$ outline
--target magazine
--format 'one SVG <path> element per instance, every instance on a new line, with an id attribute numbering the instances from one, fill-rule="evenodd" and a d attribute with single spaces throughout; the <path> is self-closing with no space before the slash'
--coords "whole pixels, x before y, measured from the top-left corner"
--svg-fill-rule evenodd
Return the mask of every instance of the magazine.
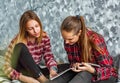
<path id="1" fill-rule="evenodd" d="M 59 73 L 58 75 L 51 78 L 49 79 L 51 80 L 55 80 L 53 79 L 57 78 L 67 72 L 75 68 L 69 68 Z M 90 64 L 92 66 L 96 67 L 100 67 L 100 65 L 92 63 L 87 63 Z"/>

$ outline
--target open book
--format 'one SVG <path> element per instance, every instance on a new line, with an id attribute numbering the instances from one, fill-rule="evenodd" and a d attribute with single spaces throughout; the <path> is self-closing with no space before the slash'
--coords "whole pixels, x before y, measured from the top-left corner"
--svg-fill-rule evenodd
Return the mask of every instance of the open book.
<path id="1" fill-rule="evenodd" d="M 58 75 L 51 78 L 49 79 L 51 80 L 55 80 L 53 79 L 57 78 L 67 72 L 75 68 L 69 68 L 59 73 Z M 91 63 L 87 63 L 94 67 L 100 67 L 100 65 Z"/>

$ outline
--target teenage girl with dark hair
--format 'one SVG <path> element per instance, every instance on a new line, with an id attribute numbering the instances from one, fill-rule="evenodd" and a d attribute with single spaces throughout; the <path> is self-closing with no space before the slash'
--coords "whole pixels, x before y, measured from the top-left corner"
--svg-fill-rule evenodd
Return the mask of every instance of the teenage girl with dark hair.
<path id="1" fill-rule="evenodd" d="M 64 46 L 68 56 L 68 59 L 70 63 L 70 67 L 74 68 L 70 71 L 64 74 L 60 77 L 56 79 L 55 79 L 50 83 L 116 83 L 117 75 L 115 68 L 113 66 L 113 60 L 111 56 L 110 56 L 105 43 L 104 39 L 101 35 L 97 33 L 85 26 L 85 24 L 84 20 L 82 16 L 69 16 L 63 20 L 61 27 L 61 33 L 64 40 Z M 92 66 L 88 63 L 93 63 L 98 65 L 101 67 Z"/>

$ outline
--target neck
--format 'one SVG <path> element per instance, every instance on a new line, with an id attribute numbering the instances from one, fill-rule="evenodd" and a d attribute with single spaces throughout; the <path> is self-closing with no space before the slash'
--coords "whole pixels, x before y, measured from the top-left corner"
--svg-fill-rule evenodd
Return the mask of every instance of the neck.
<path id="1" fill-rule="evenodd" d="M 28 37 L 27 40 L 32 42 L 33 44 L 35 42 L 36 38 L 34 37 Z"/>

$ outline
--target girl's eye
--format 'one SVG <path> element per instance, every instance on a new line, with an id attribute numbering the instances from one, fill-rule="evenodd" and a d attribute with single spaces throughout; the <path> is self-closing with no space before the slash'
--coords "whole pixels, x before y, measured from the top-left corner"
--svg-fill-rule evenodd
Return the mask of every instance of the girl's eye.
<path id="1" fill-rule="evenodd" d="M 38 27 L 38 25 L 35 25 L 35 27 Z"/>
<path id="2" fill-rule="evenodd" d="M 32 30 L 32 28 L 28 28 L 27 30 Z"/>
<path id="3" fill-rule="evenodd" d="M 39 25 L 35 25 L 35 28 L 39 28 Z"/>
<path id="4" fill-rule="evenodd" d="M 69 39 L 67 40 L 73 40 L 73 38 Z"/>

